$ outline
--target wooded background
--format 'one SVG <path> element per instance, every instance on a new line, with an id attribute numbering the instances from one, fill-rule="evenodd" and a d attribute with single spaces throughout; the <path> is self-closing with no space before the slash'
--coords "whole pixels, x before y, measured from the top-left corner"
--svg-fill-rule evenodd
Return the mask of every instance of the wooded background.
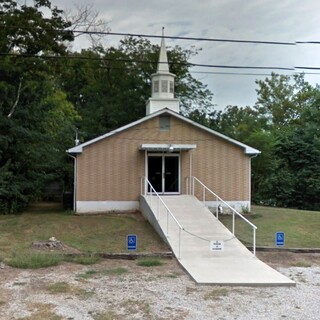
<path id="1" fill-rule="evenodd" d="M 145 116 L 145 103 L 151 94 L 151 74 L 155 72 L 159 53 L 159 45 L 154 45 L 147 39 L 139 37 L 126 37 L 116 46 L 102 47 L 97 36 L 91 35 L 92 47 L 80 52 L 73 51 L 70 46 L 77 35 L 73 30 L 107 29 L 107 25 L 86 7 L 69 16 L 45 0 L 35 0 L 33 6 L 21 5 L 15 1 L 0 1 L 0 214 L 14 213 L 24 209 L 30 202 L 44 198 L 46 187 L 53 182 L 58 183 L 64 191 L 72 191 L 73 171 L 73 160 L 66 155 L 66 150 L 74 145 L 76 133 L 83 142 Z M 213 94 L 203 83 L 192 76 L 189 69 L 189 60 L 201 49 L 168 48 L 170 71 L 176 75 L 175 95 L 181 99 L 181 113 L 193 120 L 260 150 L 262 154 L 252 160 L 252 201 L 257 204 L 320 210 L 320 92 L 318 86 L 314 87 L 305 81 L 303 74 L 287 75 L 272 74 L 264 80 L 255 81 L 258 86 L 256 104 L 246 107 L 228 106 L 222 111 L 217 111 L 212 101 Z"/>

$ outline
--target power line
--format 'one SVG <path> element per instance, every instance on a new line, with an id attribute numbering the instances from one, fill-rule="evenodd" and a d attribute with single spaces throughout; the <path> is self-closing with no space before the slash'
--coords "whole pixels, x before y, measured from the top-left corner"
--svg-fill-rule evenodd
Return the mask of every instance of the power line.
<path id="1" fill-rule="evenodd" d="M 301 66 L 297 66 L 293 68 L 298 69 L 313 70 L 320 70 L 320 67 L 315 67 Z"/>
<path id="2" fill-rule="evenodd" d="M 233 75 L 246 76 L 269 76 L 272 74 L 270 73 L 255 73 L 237 72 L 224 72 L 206 71 L 190 71 L 190 73 L 200 74 L 217 75 L 230 75 L 235 76 Z M 318 72 L 304 72 L 305 75 L 320 75 L 320 73 Z M 291 75 L 292 73 L 284 73 L 284 75 Z M 299 75 L 299 72 L 294 72 L 294 73 L 298 73 Z"/>
<path id="3" fill-rule="evenodd" d="M 94 31 L 71 29 L 56 29 L 56 31 L 61 32 L 69 32 L 81 34 L 96 35 L 102 35 L 132 37 L 158 38 L 162 38 L 174 40 L 200 41 L 213 42 L 223 42 L 236 43 L 251 44 L 272 45 L 276 45 L 295 46 L 298 42 L 275 41 L 255 40 L 234 39 L 216 38 L 192 37 L 175 36 L 163 35 L 158 35 L 135 33 L 127 33 L 104 31 Z M 10 28 L 14 29 L 17 27 L 10 25 L 3 25 L 2 23 L 1 28 Z M 19 25 L 19 29 L 37 29 L 34 27 L 20 27 Z M 298 43 L 304 43 L 303 41 Z"/>
<path id="4" fill-rule="evenodd" d="M 145 63 L 158 64 L 158 61 L 131 59 L 125 59 L 123 58 L 119 59 L 115 59 L 103 57 L 91 57 L 68 55 L 64 56 L 50 55 L 42 55 L 40 56 L 28 54 L 1 53 L 0 52 L 0 56 L 10 56 L 18 58 L 27 58 L 50 59 L 54 59 L 61 60 L 66 59 L 96 61 L 106 61 L 117 62 L 140 63 Z M 291 67 L 265 66 L 239 66 L 235 65 L 231 66 L 223 65 L 201 64 L 194 63 L 170 62 L 171 65 L 179 65 L 191 67 L 203 67 L 212 68 L 235 69 L 245 69 L 268 70 L 281 70 L 292 71 L 295 69 Z"/>
<path id="5" fill-rule="evenodd" d="M 161 38 L 177 40 L 185 40 L 198 41 L 219 42 L 242 43 L 253 44 L 276 45 L 281 45 L 292 46 L 296 45 L 296 42 L 287 42 L 273 41 L 251 40 L 230 39 L 214 38 L 191 37 L 171 36 L 163 35 L 165 36 L 159 35 L 142 34 L 130 33 L 110 32 L 88 31 L 73 30 L 71 31 L 76 33 L 91 34 L 99 34 L 103 35 L 122 36 L 140 37 L 151 38 Z"/>
<path id="6" fill-rule="evenodd" d="M 318 44 L 316 45 L 320 44 L 320 41 L 296 41 L 296 44 Z"/>
<path id="7" fill-rule="evenodd" d="M 29 58 L 46 59 L 69 60 L 76 60 L 99 61 L 119 62 L 138 63 L 145 63 L 158 64 L 159 61 L 132 59 L 125 59 L 123 58 L 119 59 L 115 59 L 103 57 L 91 57 L 72 55 L 59 56 L 57 55 L 38 55 L 19 53 L 20 54 L 12 53 L 0 53 L 0 57 L 4 57 L 9 56 L 17 58 Z M 234 69 L 245 69 L 268 70 L 274 70 L 293 71 L 297 69 L 300 70 L 320 70 L 320 67 L 300 66 L 287 67 L 271 66 L 250 66 L 228 65 L 201 64 L 185 62 L 170 62 L 171 65 L 179 65 L 191 67 L 204 67 L 211 68 Z"/>
<path id="8" fill-rule="evenodd" d="M 98 35 L 117 36 L 134 37 L 157 38 L 162 38 L 176 40 L 198 41 L 217 42 L 242 43 L 247 44 L 277 45 L 294 46 L 301 44 L 310 44 L 319 45 L 320 41 L 277 41 L 255 40 L 234 39 L 218 38 L 191 37 L 176 36 L 162 35 L 156 35 L 137 33 L 127 33 L 104 31 L 94 31 L 71 29 L 56 29 L 56 31 L 61 32 L 69 32 L 81 34 Z M 38 28 L 29 26 L 27 27 L 23 27 L 19 26 L 19 29 L 25 29 L 29 30 L 32 29 L 36 30 Z M 3 28 L 10 28 L 14 29 L 17 27 L 10 25 L 0 25 Z M 43 27 L 42 30 L 46 30 Z"/>
<path id="9" fill-rule="evenodd" d="M 265 70 L 269 69 L 276 70 L 280 70 L 293 71 L 294 69 L 294 67 L 281 67 L 275 66 L 277 67 L 263 66 L 239 66 L 233 65 L 229 66 L 223 65 L 219 65 L 201 64 L 195 64 L 191 63 L 190 66 L 195 67 L 195 66 L 200 67 L 218 68 L 237 69 L 254 69 Z"/>

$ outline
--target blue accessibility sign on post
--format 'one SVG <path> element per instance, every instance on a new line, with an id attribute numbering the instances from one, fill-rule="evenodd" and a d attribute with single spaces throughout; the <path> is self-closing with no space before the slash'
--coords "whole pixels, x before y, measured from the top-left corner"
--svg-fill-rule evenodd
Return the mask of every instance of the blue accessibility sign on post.
<path id="1" fill-rule="evenodd" d="M 131 234 L 127 236 L 127 250 L 136 250 L 137 248 L 137 235 Z"/>
<path id="2" fill-rule="evenodd" d="M 276 232 L 275 237 L 276 246 L 284 246 L 285 242 L 285 233 L 283 232 Z"/>

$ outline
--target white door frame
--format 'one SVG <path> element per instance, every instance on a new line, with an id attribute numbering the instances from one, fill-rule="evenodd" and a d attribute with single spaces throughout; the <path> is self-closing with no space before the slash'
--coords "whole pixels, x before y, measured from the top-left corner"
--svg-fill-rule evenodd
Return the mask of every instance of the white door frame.
<path id="1" fill-rule="evenodd" d="M 148 160 L 149 156 L 154 156 L 161 157 L 162 159 L 162 191 L 158 193 L 163 194 L 181 194 L 181 152 L 177 153 L 157 152 L 149 152 L 151 153 L 146 152 L 146 166 L 145 175 L 148 179 L 149 181 L 148 172 L 148 166 L 149 162 Z M 177 157 L 178 159 L 178 191 L 176 192 L 166 192 L 164 191 L 165 187 L 165 175 L 164 177 L 165 169 L 165 160 L 163 160 L 167 157 Z"/>

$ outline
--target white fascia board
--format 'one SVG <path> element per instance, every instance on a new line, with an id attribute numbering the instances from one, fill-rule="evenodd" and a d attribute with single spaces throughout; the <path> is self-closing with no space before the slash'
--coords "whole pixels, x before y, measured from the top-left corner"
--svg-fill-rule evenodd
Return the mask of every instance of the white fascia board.
<path id="1" fill-rule="evenodd" d="M 67 150 L 68 153 L 82 153 L 83 149 L 83 147 L 85 147 L 99 141 L 111 136 L 117 133 L 119 133 L 128 129 L 132 127 L 150 119 L 157 116 L 165 111 L 167 111 L 167 109 L 163 109 L 158 111 L 138 120 L 127 125 L 121 127 L 105 134 L 88 141 L 79 145 L 74 147 Z"/>
<path id="2" fill-rule="evenodd" d="M 260 151 L 256 149 L 242 143 L 236 140 L 222 134 L 209 128 L 195 122 L 179 114 L 172 112 L 170 111 L 172 110 L 167 110 L 167 113 L 169 113 L 178 118 L 195 126 L 212 134 L 220 138 L 238 146 L 243 148 L 245 150 L 245 154 L 250 155 L 257 155 L 261 153 Z"/>
<path id="3" fill-rule="evenodd" d="M 257 155 L 261 153 L 260 151 L 222 134 L 202 125 L 195 122 L 167 108 L 165 108 L 129 124 L 119 128 L 115 130 L 93 139 L 74 147 L 67 150 L 68 153 L 82 153 L 83 147 L 87 146 L 118 133 L 119 133 L 128 129 L 143 122 L 158 116 L 164 113 L 169 114 L 205 131 L 206 131 L 220 138 L 238 146 L 244 149 L 246 154 L 250 156 Z"/>

